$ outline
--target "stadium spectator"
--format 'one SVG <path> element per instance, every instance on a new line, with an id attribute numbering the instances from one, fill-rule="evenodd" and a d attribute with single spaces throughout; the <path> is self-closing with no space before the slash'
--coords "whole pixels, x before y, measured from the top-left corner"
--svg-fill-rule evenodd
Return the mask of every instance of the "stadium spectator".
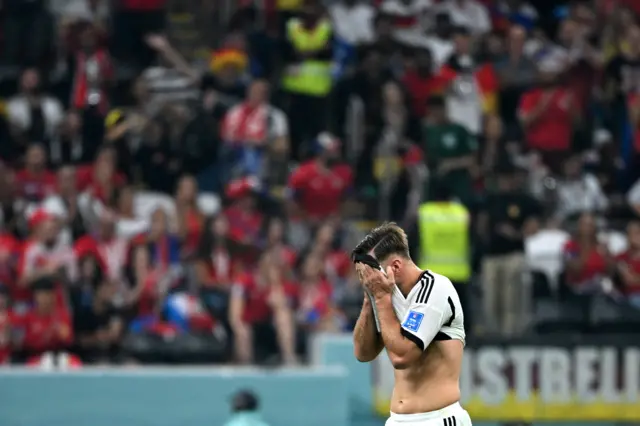
<path id="1" fill-rule="evenodd" d="M 132 245 L 144 247 L 149 253 L 149 258 L 153 266 L 160 272 L 161 276 L 167 273 L 171 269 L 180 267 L 180 241 L 178 237 L 171 232 L 168 213 L 161 208 L 157 208 L 151 215 L 151 220 L 148 231 L 135 237 L 132 241 Z M 167 278 L 166 275 L 162 278 Z"/>
<path id="2" fill-rule="evenodd" d="M 364 104 L 365 116 L 365 135 L 368 141 L 370 137 L 376 137 L 372 124 L 379 115 L 382 102 L 382 92 L 380 89 L 387 81 L 393 78 L 393 72 L 388 63 L 385 63 L 385 52 L 375 45 L 373 46 L 363 47 L 361 53 L 362 59 L 351 78 L 347 77 L 336 90 L 338 114 L 337 121 L 343 125 L 347 117 L 347 106 L 350 96 L 356 95 Z"/>
<path id="3" fill-rule="evenodd" d="M 271 166 L 270 160 L 274 157 L 285 161 L 289 148 L 289 134 L 287 117 L 281 110 L 269 104 L 269 86 L 266 80 L 254 80 L 248 88 L 246 101 L 230 109 L 225 116 L 221 128 L 222 139 L 230 152 L 231 167 L 230 176 L 241 176 L 250 175 L 267 178 L 267 172 L 275 173 L 278 167 Z"/>
<path id="4" fill-rule="evenodd" d="M 402 79 L 402 83 L 407 90 L 411 99 L 412 111 L 418 119 L 424 117 L 427 110 L 427 101 L 431 96 L 444 94 L 449 88 L 449 79 L 439 72 L 440 68 L 435 66 L 430 50 L 420 49 L 413 55 Z"/>
<path id="5" fill-rule="evenodd" d="M 537 218 L 541 213 L 537 202 L 519 189 L 517 180 L 515 167 L 509 163 L 502 163 L 497 170 L 497 191 L 488 194 L 481 209 L 478 226 L 485 253 L 482 264 L 483 300 L 483 314 L 490 331 L 497 330 L 506 335 L 510 335 L 521 332 L 528 324 L 528 298 L 526 284 L 519 278 L 525 269 L 524 246 L 525 237 L 535 232 Z"/>
<path id="6" fill-rule="evenodd" d="M 176 181 L 181 172 L 181 164 L 177 151 L 171 143 L 168 137 L 168 130 L 169 124 L 163 120 L 156 119 L 149 122 L 146 127 L 143 133 L 141 143 L 134 159 L 138 166 L 138 170 L 142 181 L 148 184 L 148 189 L 166 193 L 171 192 L 175 187 Z"/>
<path id="7" fill-rule="evenodd" d="M 86 362 L 107 362 L 112 358 L 123 333 L 123 320 L 112 302 L 117 292 L 117 286 L 115 282 L 108 279 L 101 279 L 96 283 L 93 293 L 87 302 L 75 312 L 73 319 L 77 345 L 76 353 Z"/>
<path id="8" fill-rule="evenodd" d="M 454 38 L 454 51 L 445 64 L 442 71 L 442 75 L 448 83 L 448 89 L 446 99 L 448 117 L 450 121 L 463 125 L 471 134 L 476 135 L 480 133 L 483 114 L 496 113 L 496 94 L 498 87 L 498 83 L 494 68 L 492 64 L 477 61 L 472 54 L 471 39 L 469 32 L 466 28 L 460 28 L 455 31 Z"/>
<path id="9" fill-rule="evenodd" d="M 226 196 L 230 203 L 224 212 L 230 227 L 230 238 L 234 241 L 250 247 L 257 245 L 259 237 L 264 221 L 264 214 L 258 207 L 259 184 L 255 178 L 248 177 L 231 181 L 226 188 Z"/>
<path id="10" fill-rule="evenodd" d="M 94 144 L 84 138 L 84 127 L 82 122 L 82 118 L 77 112 L 69 112 L 60 126 L 56 134 L 47 140 L 47 147 L 49 163 L 52 169 L 57 169 L 63 166 L 74 165 L 74 166 L 83 165 L 91 162 L 95 157 L 98 147 Z"/>
<path id="11" fill-rule="evenodd" d="M 423 45 L 431 51 L 435 65 L 438 69 L 446 62 L 451 55 L 454 49 L 454 43 L 452 39 L 453 31 L 454 27 L 451 21 L 449 13 L 440 11 L 435 13 L 433 28 L 431 34 L 424 38 Z"/>
<path id="12" fill-rule="evenodd" d="M 332 23 L 324 17 L 322 4 L 317 0 L 305 0 L 297 18 L 292 18 L 287 24 L 287 54 L 285 58 L 286 65 L 282 83 L 283 89 L 287 94 L 287 111 L 290 120 L 291 128 L 292 154 L 298 160 L 306 158 L 308 151 L 307 144 L 321 132 L 326 131 L 328 115 L 329 95 L 332 88 L 331 65 L 333 42 L 333 32 Z"/>
<path id="13" fill-rule="evenodd" d="M 499 107 L 501 116 L 505 118 L 509 123 L 515 122 L 517 118 L 516 113 L 519 101 L 523 93 L 534 84 L 537 76 L 536 68 L 533 60 L 528 57 L 525 51 L 525 46 L 527 39 L 526 29 L 524 27 L 515 25 L 510 27 L 506 42 L 506 47 L 505 52 L 495 59 L 494 65 L 500 86 L 500 91 L 499 95 L 500 103 Z"/>
<path id="14" fill-rule="evenodd" d="M 110 201 L 116 194 L 119 188 L 123 186 L 126 182 L 125 176 L 117 170 L 116 156 L 116 152 L 110 145 L 101 147 L 92 164 L 80 167 L 77 170 L 76 176 L 79 190 L 84 192 L 95 204 L 103 205 L 108 205 Z"/>
<path id="15" fill-rule="evenodd" d="M 602 278 L 607 275 L 611 262 L 610 254 L 606 245 L 599 241 L 596 221 L 593 215 L 589 213 L 582 213 L 578 219 L 576 233 L 572 240 L 568 241 L 565 245 L 564 250 L 566 265 L 566 280 L 571 289 L 576 293 L 581 294 L 585 294 L 597 292 L 600 288 Z"/>
<path id="16" fill-rule="evenodd" d="M 203 227 L 203 231 L 196 256 L 195 271 L 199 294 L 201 299 L 211 315 L 226 325 L 228 321 L 228 311 L 231 286 L 235 277 L 241 273 L 243 268 L 243 259 L 240 253 L 244 247 L 231 241 L 229 237 L 229 224 L 227 219 L 224 215 L 220 214 L 207 220 Z"/>
<path id="17" fill-rule="evenodd" d="M 622 291 L 629 301 L 635 308 L 640 309 L 640 222 L 634 220 L 627 225 L 627 236 L 629 244 L 629 249 L 617 257 L 617 268 L 622 284 Z"/>
<path id="18" fill-rule="evenodd" d="M 20 320 L 20 325 L 23 335 L 21 347 L 26 356 L 40 355 L 49 351 L 57 351 L 69 348 L 73 341 L 73 332 L 70 315 L 67 309 L 56 302 L 55 288 L 56 284 L 52 279 L 44 277 L 35 280 L 32 284 L 34 305 L 25 314 Z"/>
<path id="19" fill-rule="evenodd" d="M 174 198 L 176 206 L 177 216 L 177 236 L 181 239 L 182 251 L 185 255 L 189 255 L 195 252 L 202 232 L 203 222 L 203 216 L 197 204 L 198 189 L 196 180 L 192 176 L 184 175 L 179 180 Z"/>
<path id="20" fill-rule="evenodd" d="M 351 263 L 349 255 L 345 250 L 340 247 L 337 229 L 335 224 L 331 222 L 326 222 L 318 227 L 312 243 L 311 253 L 318 256 L 323 264 L 323 276 L 325 277 L 337 287 L 343 285 L 350 275 Z"/>
<path id="21" fill-rule="evenodd" d="M 62 105 L 58 100 L 43 92 L 40 74 L 36 69 L 29 68 L 21 73 L 20 81 L 19 94 L 9 100 L 6 107 L 10 127 L 16 148 L 23 147 L 33 142 L 42 143 L 53 138 L 64 118 L 64 111 Z M 24 149 L 18 149 L 15 154 L 22 154 Z"/>
<path id="22" fill-rule="evenodd" d="M 401 88 L 397 83 L 390 81 L 383 86 L 383 105 L 375 134 L 380 137 L 374 144 L 365 148 L 360 156 L 367 174 L 371 173 L 374 179 L 377 197 L 377 204 L 374 210 L 376 217 L 386 217 L 399 222 L 409 231 L 415 225 L 416 213 L 424 192 L 426 169 L 424 165 L 423 152 L 417 143 L 421 140 L 421 131 L 418 118 L 411 114 Z M 364 171 L 358 170 L 361 179 Z"/>
<path id="23" fill-rule="evenodd" d="M 586 211 L 596 214 L 601 214 L 605 212 L 608 207 L 608 201 L 601 188 L 598 179 L 594 176 L 583 171 L 583 162 L 580 154 L 574 154 L 565 160 L 563 167 L 563 174 L 557 183 L 558 209 L 557 214 L 560 219 L 574 219 L 581 213 Z"/>
<path id="24" fill-rule="evenodd" d="M 572 94 L 566 87 L 559 85 L 559 74 L 551 69 L 549 65 L 543 63 L 538 65 L 540 86 L 529 90 L 522 95 L 519 106 L 519 119 L 524 130 L 527 146 L 531 149 L 539 151 L 543 154 L 543 162 L 556 171 L 559 170 L 562 154 L 566 154 L 571 148 L 572 139 L 573 121 L 578 110 L 574 107 Z"/>
<path id="25" fill-rule="evenodd" d="M 39 202 L 55 191 L 55 175 L 47 169 L 47 159 L 45 150 L 43 146 L 39 144 L 33 144 L 26 150 L 24 168 L 17 173 L 16 176 L 18 187 L 18 193 L 21 198 L 28 202 Z"/>
<path id="26" fill-rule="evenodd" d="M 427 25 L 425 20 L 428 16 L 428 11 L 433 5 L 432 0 L 383 0 L 379 7 L 379 11 L 392 19 L 394 34 L 398 39 L 410 39 L 412 35 L 422 33 Z"/>
<path id="27" fill-rule="evenodd" d="M 296 312 L 298 325 L 308 332 L 317 331 L 334 331 L 338 329 L 335 314 L 335 309 L 332 302 L 333 298 L 333 291 L 332 287 L 323 274 L 323 264 L 322 259 L 318 254 L 311 252 L 301 261 L 300 272 L 300 277 L 297 313 Z"/>
<path id="28" fill-rule="evenodd" d="M 60 305 L 64 304 L 64 295 L 61 285 L 68 279 L 74 279 L 77 275 L 77 266 L 72 248 L 68 243 L 59 240 L 60 229 L 56 218 L 42 209 L 37 209 L 29 217 L 28 224 L 30 233 L 29 238 L 23 245 L 16 271 L 16 284 L 12 297 L 15 308 L 19 312 L 27 308 L 32 297 L 32 285 L 44 281 L 51 281 L 57 285 L 55 289 L 57 300 Z"/>
<path id="29" fill-rule="evenodd" d="M 56 214 L 61 222 L 61 238 L 69 243 L 76 240 L 86 233 L 89 220 L 88 216 L 87 207 L 83 206 L 79 196 L 76 169 L 71 166 L 63 166 L 57 172 L 57 191 L 43 200 L 41 207 L 49 213 Z"/>
<path id="30" fill-rule="evenodd" d="M 446 113 L 445 99 L 440 96 L 431 96 L 428 102 L 429 115 L 425 121 L 421 145 L 425 154 L 427 167 L 430 169 L 429 188 L 428 194 L 432 192 L 433 187 L 446 180 L 447 184 L 451 190 L 453 195 L 464 203 L 469 204 L 474 202 L 474 190 L 472 184 L 471 174 L 475 163 L 475 153 L 477 149 L 477 141 L 464 126 L 448 120 Z"/>
<path id="31" fill-rule="evenodd" d="M 266 226 L 264 250 L 273 256 L 274 261 L 281 265 L 285 277 L 292 277 L 293 272 L 298 259 L 298 255 L 293 248 L 288 245 L 286 239 L 286 225 L 282 218 L 275 216 L 268 221 Z"/>
<path id="32" fill-rule="evenodd" d="M 295 331 L 294 316 L 289 305 L 289 299 L 296 296 L 295 289 L 290 283 L 285 281 L 280 269 L 268 253 L 261 257 L 256 273 L 247 273 L 237 278 L 232 288 L 229 312 L 229 319 L 234 335 L 235 353 L 238 360 L 242 363 L 246 363 L 254 361 L 257 355 L 263 358 L 278 353 L 286 364 L 296 363 L 295 342 Z M 262 353 L 256 351 L 267 351 Z"/>
<path id="33" fill-rule="evenodd" d="M 103 122 L 109 110 L 109 86 L 112 82 L 114 69 L 108 51 L 100 46 L 95 28 L 87 24 L 80 32 L 80 48 L 75 54 L 75 68 L 72 95 L 71 107 L 80 112 L 83 118 L 83 125 L 91 140 L 102 140 L 103 134 Z"/>
<path id="34" fill-rule="evenodd" d="M 340 158 L 340 141 L 328 133 L 323 133 L 317 136 L 315 158 L 303 163 L 291 174 L 288 185 L 292 199 L 292 207 L 294 216 L 310 223 L 318 223 L 322 221 L 339 215 L 342 204 L 352 185 L 353 179 L 351 168 L 344 164 L 336 164 Z"/>
<path id="35" fill-rule="evenodd" d="M 141 217 L 136 214 L 134 207 L 134 189 L 130 186 L 124 186 L 117 189 L 113 197 L 113 208 L 116 219 L 116 225 L 117 235 L 129 239 L 143 233 L 149 228 L 150 222 L 149 217 Z"/>
<path id="36" fill-rule="evenodd" d="M 115 216 L 112 211 L 104 210 L 97 219 L 97 222 L 91 232 L 77 239 L 74 246 L 75 254 L 79 260 L 90 255 L 96 262 L 96 267 L 105 280 L 112 281 L 121 286 L 124 284 L 124 280 L 123 271 L 126 264 L 129 247 L 129 243 L 127 239 L 117 236 L 116 231 Z"/>

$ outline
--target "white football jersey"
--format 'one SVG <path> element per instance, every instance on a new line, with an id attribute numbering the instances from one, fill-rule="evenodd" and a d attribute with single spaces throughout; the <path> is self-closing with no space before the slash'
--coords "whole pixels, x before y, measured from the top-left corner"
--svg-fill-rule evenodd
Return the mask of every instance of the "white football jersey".
<path id="1" fill-rule="evenodd" d="M 406 298 L 396 286 L 392 295 L 392 302 L 394 310 L 402 328 L 402 334 L 407 338 L 413 341 L 424 351 L 433 340 L 460 340 L 465 343 L 464 315 L 458 294 L 450 280 L 446 277 L 428 270 L 425 270 Z"/>

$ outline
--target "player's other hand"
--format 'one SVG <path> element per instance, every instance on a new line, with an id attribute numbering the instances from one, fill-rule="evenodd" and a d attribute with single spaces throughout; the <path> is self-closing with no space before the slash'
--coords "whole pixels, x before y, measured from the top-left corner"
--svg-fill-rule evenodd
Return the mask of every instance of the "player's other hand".
<path id="1" fill-rule="evenodd" d="M 394 275 L 391 267 L 387 267 L 386 273 L 381 271 L 382 270 L 375 269 L 367 265 L 363 265 L 361 277 L 361 281 L 366 289 L 375 297 L 382 297 L 388 294 L 391 294 L 395 285 Z"/>

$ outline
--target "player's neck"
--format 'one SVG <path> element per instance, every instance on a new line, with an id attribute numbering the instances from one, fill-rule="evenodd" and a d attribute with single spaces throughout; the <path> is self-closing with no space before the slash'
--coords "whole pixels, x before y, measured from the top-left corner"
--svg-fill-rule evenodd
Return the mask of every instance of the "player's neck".
<path id="1" fill-rule="evenodd" d="M 419 280 L 421 276 L 424 271 L 417 267 L 415 264 L 411 263 L 403 272 L 400 282 L 397 284 L 400 290 L 405 297 L 409 294 L 415 285 Z"/>

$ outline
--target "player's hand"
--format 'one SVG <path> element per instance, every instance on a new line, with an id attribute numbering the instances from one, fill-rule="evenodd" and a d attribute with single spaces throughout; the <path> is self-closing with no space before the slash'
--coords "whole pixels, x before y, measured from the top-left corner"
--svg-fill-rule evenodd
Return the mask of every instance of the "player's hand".
<path id="1" fill-rule="evenodd" d="M 362 281 L 364 286 L 374 297 L 379 298 L 392 293 L 395 283 L 393 272 L 391 267 L 387 267 L 386 273 L 363 264 L 363 277 Z"/>

